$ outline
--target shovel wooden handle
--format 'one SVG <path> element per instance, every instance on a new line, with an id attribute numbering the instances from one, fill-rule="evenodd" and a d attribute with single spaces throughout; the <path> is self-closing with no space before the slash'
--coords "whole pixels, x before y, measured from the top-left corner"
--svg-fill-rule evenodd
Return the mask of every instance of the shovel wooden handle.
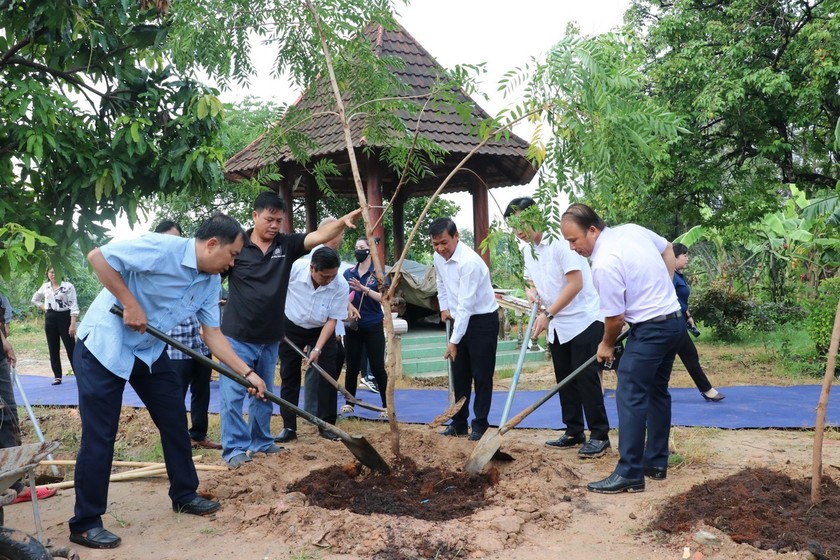
<path id="1" fill-rule="evenodd" d="M 594 363 L 597 359 L 597 355 L 594 355 L 577 368 L 534 403 L 527 407 L 500 427 L 498 432 L 501 436 L 511 429 L 515 427 L 538 408 L 555 395 L 565 386 L 569 383 L 579 374 Z M 630 329 L 626 329 L 617 338 L 615 342 L 616 344 L 623 341 L 629 335 Z"/>
<path id="2" fill-rule="evenodd" d="M 354 396 L 347 389 L 331 376 L 316 362 L 310 362 L 308 365 L 318 371 L 322 378 L 328 382 L 331 386 L 337 390 L 344 396 L 345 400 L 357 406 L 379 412 L 387 412 L 386 408 L 380 407 L 360 401 Z M 287 337 L 284 337 L 284 341 L 303 358 L 307 360 L 308 356 L 296 344 Z"/>

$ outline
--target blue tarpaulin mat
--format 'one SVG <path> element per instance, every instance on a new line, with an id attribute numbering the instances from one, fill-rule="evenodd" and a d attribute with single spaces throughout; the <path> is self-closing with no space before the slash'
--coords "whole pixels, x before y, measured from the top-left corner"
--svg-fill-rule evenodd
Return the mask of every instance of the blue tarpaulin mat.
<path id="1" fill-rule="evenodd" d="M 706 402 L 695 388 L 672 388 L 672 425 L 731 429 L 750 428 L 814 428 L 820 389 L 820 385 L 798 385 L 785 387 L 771 386 L 738 386 L 717 388 L 727 396 L 725 400 L 718 402 Z M 446 390 L 424 389 L 403 389 L 396 392 L 396 408 L 399 421 L 410 423 L 428 423 L 448 407 L 448 396 Z M 66 377 L 61 385 L 52 386 L 50 377 L 19 375 L 30 404 L 40 406 L 78 406 L 78 395 L 74 376 Z M 559 397 L 554 397 L 525 419 L 518 427 L 527 428 L 561 429 Z M 510 415 L 514 415 L 539 399 L 545 393 L 540 391 L 521 391 L 515 396 Z M 496 391 L 494 395 L 489 421 L 494 425 L 498 425 L 508 392 Z M 829 400 L 826 418 L 827 425 L 840 426 L 840 395 Z M 611 425 L 614 429 L 618 424 L 614 391 L 608 390 L 604 397 Z M 142 401 L 127 384 L 122 400 L 125 406 L 143 407 Z M 217 413 L 219 409 L 218 381 L 211 383 L 210 412 Z M 360 386 L 356 397 L 379 406 L 379 396 Z M 356 407 L 356 417 L 375 419 L 378 413 Z M 18 405 L 24 404 L 18 394 Z M 344 402 L 339 395 L 339 406 Z M 279 413 L 279 407 L 275 406 L 275 413 Z M 275 394 L 279 394 L 279 388 L 275 388 Z"/>

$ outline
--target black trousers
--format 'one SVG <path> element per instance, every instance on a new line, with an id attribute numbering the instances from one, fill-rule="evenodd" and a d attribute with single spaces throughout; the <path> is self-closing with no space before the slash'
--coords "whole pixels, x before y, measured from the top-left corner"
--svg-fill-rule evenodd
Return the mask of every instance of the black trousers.
<path id="1" fill-rule="evenodd" d="M 379 323 L 368 327 L 361 327 L 356 331 L 348 330 L 345 336 L 345 347 L 347 358 L 346 386 L 349 392 L 354 396 L 356 395 L 363 353 L 367 357 L 370 369 L 377 383 L 382 406 L 387 408 L 386 399 L 386 390 L 388 379 L 384 361 L 386 344 L 383 324 Z"/>
<path id="2" fill-rule="evenodd" d="M 109 482 L 124 388 L 127 381 L 115 375 L 102 365 L 80 339 L 74 358 L 82 432 L 75 472 L 75 510 L 69 524 L 70 531 L 77 534 L 102 525 L 102 516 L 107 510 Z M 136 360 L 128 381 L 146 407 L 160 434 L 167 474 L 170 482 L 169 495 L 173 504 L 183 504 L 194 500 L 199 483 L 192 457 L 191 444 L 186 425 L 184 400 L 180 382 L 172 368 L 165 350 L 153 364 L 151 370 L 141 360 Z"/>
<path id="3" fill-rule="evenodd" d="M 688 331 L 686 330 L 680 344 L 677 353 L 680 359 L 700 392 L 704 393 L 712 389 L 712 385 L 700 364 L 698 352 L 694 343 Z"/>
<path id="4" fill-rule="evenodd" d="M 565 433 L 570 436 L 580 436 L 584 434 L 584 417 L 590 430 L 590 438 L 598 440 L 608 440 L 609 423 L 605 407 L 600 377 L 600 365 L 594 362 L 581 372 L 560 391 L 559 395 L 563 421 L 566 427 Z M 583 331 L 566 343 L 553 342 L 549 343 L 556 379 L 558 383 L 597 353 L 598 346 L 603 336 L 604 323 L 595 321 Z"/>
<path id="5" fill-rule="evenodd" d="M 45 322 L 44 327 L 50 359 L 50 364 L 55 379 L 62 379 L 62 371 L 60 355 L 60 343 L 62 341 L 68 358 L 72 367 L 75 344 L 75 338 L 69 335 L 70 317 L 70 311 L 57 311 L 47 310 L 45 317 Z"/>
<path id="6" fill-rule="evenodd" d="M 459 431 L 467 429 L 472 386 L 474 386 L 475 394 L 473 409 L 472 431 L 482 433 L 490 426 L 487 420 L 491 405 L 499 327 L 498 312 L 490 313 L 471 316 L 464 336 L 457 346 L 457 356 L 452 365 L 455 396 L 456 400 L 466 396 L 465 403 L 452 419 L 451 425 Z"/>
<path id="7" fill-rule="evenodd" d="M 279 353 L 281 372 L 280 397 L 298 406 L 300 394 L 302 357 L 286 343 L 281 341 Z M 313 376 L 309 376 L 315 383 L 318 396 L 316 416 L 329 423 L 335 424 L 337 417 L 337 390 L 319 375 L 317 379 Z M 315 346 L 321 333 L 321 327 L 306 330 L 286 319 L 285 324 L 285 335 L 297 346 L 303 350 L 307 345 L 311 348 Z M 321 350 L 318 363 L 333 379 L 337 379 L 338 375 L 336 371 L 337 342 L 332 335 Z M 297 430 L 297 415 L 281 407 L 281 414 L 285 428 Z"/>
<path id="8" fill-rule="evenodd" d="M 209 424 L 208 413 L 210 398 L 210 389 L 211 369 L 195 360 L 190 358 L 186 359 L 170 360 L 173 369 L 177 374 L 181 384 L 183 399 L 189 390 L 191 395 L 190 406 L 190 415 L 191 425 L 189 432 L 191 439 L 195 441 L 202 441 L 206 439 Z"/>

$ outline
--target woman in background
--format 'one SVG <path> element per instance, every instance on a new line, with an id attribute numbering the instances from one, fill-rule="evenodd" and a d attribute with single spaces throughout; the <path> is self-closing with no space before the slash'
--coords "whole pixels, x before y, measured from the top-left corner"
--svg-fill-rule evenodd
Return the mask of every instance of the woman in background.
<path id="1" fill-rule="evenodd" d="M 51 368 L 54 375 L 53 385 L 59 385 L 62 381 L 62 371 L 59 341 L 63 342 L 66 353 L 71 365 L 75 346 L 76 324 L 79 312 L 75 287 L 68 281 L 58 281 L 55 269 L 50 267 L 47 273 L 48 281 L 41 286 L 32 297 L 31 302 L 45 312 L 45 323 L 44 328 L 48 346 Z"/>
<path id="2" fill-rule="evenodd" d="M 387 375 L 384 364 L 385 352 L 384 315 L 381 305 L 382 298 L 374 271 L 370 248 L 367 238 L 363 236 L 357 240 L 354 253 L 357 265 L 345 271 L 344 276 L 350 287 L 352 305 L 358 309 L 360 316 L 357 330 L 347 329 L 344 340 L 347 362 L 345 380 L 348 391 L 355 397 L 363 352 L 365 352 L 377 385 L 383 407 L 387 407 L 386 400 Z M 353 405 L 347 403 L 341 409 L 341 414 L 352 414 L 354 410 Z M 381 413 L 380 417 L 387 418 L 386 413 Z"/>
<path id="3" fill-rule="evenodd" d="M 699 390 L 706 401 L 717 402 L 724 399 L 725 395 L 717 391 L 711 384 L 700 364 L 698 352 L 692 339 L 687 330 L 678 351 L 678 356 Z M 688 328 L 697 332 L 694 321 L 688 309 L 688 300 L 691 290 L 683 276 L 683 271 L 688 265 L 688 249 L 686 245 L 679 243 L 673 243 L 673 249 L 676 259 L 675 272 L 673 280 L 677 296 Z"/>

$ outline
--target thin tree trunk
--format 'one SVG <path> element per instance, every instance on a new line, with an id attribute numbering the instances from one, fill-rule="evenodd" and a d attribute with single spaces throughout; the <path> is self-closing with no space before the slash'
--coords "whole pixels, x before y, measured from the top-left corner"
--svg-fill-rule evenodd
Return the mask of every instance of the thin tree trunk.
<path id="1" fill-rule="evenodd" d="M 811 497 L 812 505 L 820 501 L 820 487 L 822 475 L 822 447 L 825 425 L 825 418 L 831 386 L 835 373 L 837 352 L 840 344 L 840 300 L 838 300 L 827 361 L 819 402 L 817 408 L 812 466 L 812 474 Z"/>
<path id="2" fill-rule="evenodd" d="M 330 83 L 333 93 L 339 119 L 343 132 L 351 170 L 359 201 L 366 233 L 368 239 L 373 239 L 373 222 L 371 218 L 354 149 L 352 135 L 346 115 L 346 111 L 335 74 L 331 55 L 321 27 L 321 22 L 317 11 L 311 1 L 307 1 L 306 5 L 313 17 L 321 44 L 322 51 L 324 55 Z M 397 458 L 401 458 L 400 447 L 400 433 L 396 419 L 393 399 L 396 381 L 394 373 L 394 360 L 399 359 L 395 351 L 389 351 L 386 366 L 389 373 L 386 391 L 388 418 L 391 434 L 391 443 L 392 451 Z M 383 295 L 382 304 L 384 311 L 384 324 L 385 330 L 388 335 L 387 340 L 388 349 L 393 350 L 395 346 L 393 342 L 393 322 L 391 314 L 391 292 L 385 289 L 384 266 L 380 260 L 378 251 L 371 251 L 375 274 Z"/>

